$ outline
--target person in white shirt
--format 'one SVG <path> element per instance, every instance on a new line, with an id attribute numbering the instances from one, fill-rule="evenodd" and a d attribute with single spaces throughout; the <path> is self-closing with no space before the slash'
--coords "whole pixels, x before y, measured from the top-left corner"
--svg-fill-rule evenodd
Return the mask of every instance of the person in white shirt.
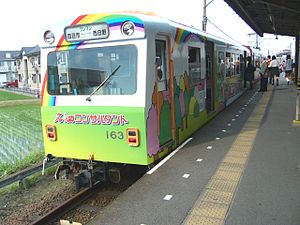
<path id="1" fill-rule="evenodd" d="M 285 76 L 287 83 L 287 85 L 289 85 L 291 77 L 292 69 L 292 63 L 291 56 L 289 55 L 287 55 L 286 62 L 285 72 Z"/>
<path id="2" fill-rule="evenodd" d="M 278 87 L 279 83 L 279 74 L 280 76 L 279 67 L 279 63 L 276 58 L 274 54 L 272 57 L 272 60 L 268 67 L 269 67 L 270 71 L 270 84 L 272 80 L 272 85 L 274 85 L 274 79 L 276 79 L 276 84 Z"/>

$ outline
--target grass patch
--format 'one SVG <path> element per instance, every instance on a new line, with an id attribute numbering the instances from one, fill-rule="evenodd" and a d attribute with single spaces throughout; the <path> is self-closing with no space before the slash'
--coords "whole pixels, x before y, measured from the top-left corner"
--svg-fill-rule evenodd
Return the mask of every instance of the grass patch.
<path id="1" fill-rule="evenodd" d="M 18 162 L 22 159 L 29 153 L 36 150 L 41 150 L 43 153 L 43 142 L 41 121 L 40 108 L 39 104 L 29 104 L 27 105 L 18 105 L 9 107 L 5 107 L 1 108 L 0 119 L 0 164 L 7 163 L 11 163 Z M 0 173 L 1 176 L 1 170 Z"/>
<path id="2" fill-rule="evenodd" d="M 42 151 L 32 151 L 27 156 L 26 155 L 24 159 L 16 161 L 15 163 L 1 163 L 0 166 L 0 179 L 16 172 L 22 170 L 31 166 L 35 164 L 38 164 L 42 162 L 44 158 L 44 152 Z"/>
<path id="3" fill-rule="evenodd" d="M 20 94 L 13 93 L 1 90 L 0 91 L 0 101 L 16 100 L 32 99 L 35 99 L 32 97 Z"/>
<path id="4" fill-rule="evenodd" d="M 1 113 L 0 114 L 0 180 L 10 175 L 32 166 L 42 163 L 44 158 L 44 154 L 42 134 L 40 106 L 39 103 L 32 102 L 25 104 L 19 101 L 13 101 L 16 100 L 34 99 L 34 98 L 27 96 L 8 92 L 0 90 L 0 105 L 6 101 L 16 103 L 15 105 L 9 105 L 0 108 Z M 19 188 L 19 184 L 17 182 L 0 190 L 0 192 L 7 189 L 15 189 Z M 36 181 L 36 176 L 40 176 L 40 174 L 34 174 L 28 178 L 30 185 Z"/>
<path id="5" fill-rule="evenodd" d="M 27 184 L 25 188 L 23 181 L 17 181 L 11 184 L 0 189 L 0 195 L 8 194 L 14 192 L 18 192 L 27 189 L 31 188 L 37 184 L 46 177 L 49 177 L 54 179 L 54 174 L 57 168 L 57 165 L 53 165 L 52 167 L 46 168 L 44 172 L 45 172 L 44 176 L 41 175 L 41 171 L 34 174 L 24 179 Z"/>
<path id="6" fill-rule="evenodd" d="M 19 126 L 18 123 L 12 124 L 12 122 L 18 120 L 27 124 L 33 124 L 37 126 L 41 126 L 41 112 L 39 103 L 37 102 L 38 103 L 33 103 L 24 105 L 20 104 L 21 105 L 15 105 L 1 108 L 1 113 L 3 114 L 12 115 L 8 118 L 11 118 L 6 122 L 10 122 L 10 126 Z M 1 119 L 1 114 L 0 117 Z"/>

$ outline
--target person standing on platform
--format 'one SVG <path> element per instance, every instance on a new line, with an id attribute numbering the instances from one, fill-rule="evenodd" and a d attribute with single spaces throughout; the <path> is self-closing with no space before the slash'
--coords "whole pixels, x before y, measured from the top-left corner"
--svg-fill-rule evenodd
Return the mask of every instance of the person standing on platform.
<path id="1" fill-rule="evenodd" d="M 272 79 L 270 75 L 270 70 L 269 66 L 272 60 L 271 61 L 271 56 L 269 55 L 267 56 L 267 60 L 268 70 L 267 68 L 268 72 L 267 70 L 269 80 L 269 84 L 273 83 L 272 82 Z"/>
<path id="2" fill-rule="evenodd" d="M 271 56 L 269 54 L 267 57 L 267 64 L 269 65 L 270 64 L 272 60 L 271 61 Z"/>
<path id="3" fill-rule="evenodd" d="M 285 72 L 285 76 L 287 83 L 287 85 L 289 85 L 291 77 L 292 69 L 292 63 L 291 56 L 289 55 L 287 55 L 286 61 Z"/>
<path id="4" fill-rule="evenodd" d="M 258 91 L 263 92 L 267 91 L 268 75 L 268 64 L 266 59 L 264 58 L 263 62 L 261 63 L 260 72 L 260 90 Z"/>
<path id="5" fill-rule="evenodd" d="M 274 79 L 276 79 L 276 83 L 277 87 L 279 84 L 279 74 L 280 76 L 279 67 L 279 63 L 276 58 L 274 54 L 272 57 L 272 60 L 269 66 L 270 72 L 270 76 L 272 80 L 272 85 L 274 85 Z"/>
<path id="6" fill-rule="evenodd" d="M 250 89 L 253 89 L 254 73 L 256 69 L 252 63 L 251 56 L 248 56 L 247 59 L 248 62 L 246 70 L 246 76 L 248 77 L 246 77 L 250 84 Z"/>

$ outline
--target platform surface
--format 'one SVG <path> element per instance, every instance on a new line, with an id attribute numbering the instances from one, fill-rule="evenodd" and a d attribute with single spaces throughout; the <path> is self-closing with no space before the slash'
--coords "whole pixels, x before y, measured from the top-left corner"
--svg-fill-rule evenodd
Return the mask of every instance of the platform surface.
<path id="1" fill-rule="evenodd" d="M 146 174 L 132 186 L 106 207 L 99 214 L 89 225 L 181 225 L 185 224 L 194 225 L 202 224 L 207 225 L 300 225 L 300 126 L 293 123 L 295 119 L 296 93 L 295 86 L 284 84 L 277 86 L 269 86 L 268 92 L 260 92 L 256 89 L 248 91 L 224 111 L 194 134 L 191 139 L 166 162 L 151 174 Z"/>

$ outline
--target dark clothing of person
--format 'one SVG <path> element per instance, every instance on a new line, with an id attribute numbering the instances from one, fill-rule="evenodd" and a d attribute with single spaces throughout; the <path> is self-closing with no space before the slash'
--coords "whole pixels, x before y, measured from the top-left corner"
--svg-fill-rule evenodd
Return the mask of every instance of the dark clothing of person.
<path id="1" fill-rule="evenodd" d="M 279 81 L 279 76 L 280 72 L 278 67 L 271 67 L 270 70 L 270 75 L 272 78 L 272 85 L 274 85 L 274 81 L 276 77 L 276 84 L 278 87 Z"/>
<path id="2" fill-rule="evenodd" d="M 269 80 L 269 84 L 275 85 L 274 84 L 274 74 L 273 76 L 270 72 Z"/>
<path id="3" fill-rule="evenodd" d="M 267 91 L 268 77 L 263 77 L 265 76 L 261 75 L 260 82 L 260 91 L 263 92 Z"/>
<path id="4" fill-rule="evenodd" d="M 250 62 L 249 62 L 247 67 L 246 69 L 247 81 L 249 81 L 250 85 L 250 89 L 254 88 L 253 87 L 254 73 L 254 72 L 256 69 L 252 63 Z"/>
<path id="5" fill-rule="evenodd" d="M 271 67 L 270 69 L 270 73 L 272 77 L 277 76 L 279 76 L 280 72 L 278 67 Z"/>
<path id="6" fill-rule="evenodd" d="M 274 57 L 273 55 L 272 60 L 268 67 L 269 67 L 270 71 L 269 75 L 270 77 L 270 84 L 272 81 L 272 85 L 274 85 L 274 80 L 276 77 L 276 83 L 278 87 L 279 83 L 279 77 L 280 73 L 279 68 L 279 62 L 277 61 L 275 55 Z"/>
<path id="7" fill-rule="evenodd" d="M 260 74 L 260 90 L 258 91 L 263 92 L 267 91 L 268 77 L 268 72 L 269 74 L 268 68 L 268 64 L 266 60 L 265 60 L 261 63 Z"/>

